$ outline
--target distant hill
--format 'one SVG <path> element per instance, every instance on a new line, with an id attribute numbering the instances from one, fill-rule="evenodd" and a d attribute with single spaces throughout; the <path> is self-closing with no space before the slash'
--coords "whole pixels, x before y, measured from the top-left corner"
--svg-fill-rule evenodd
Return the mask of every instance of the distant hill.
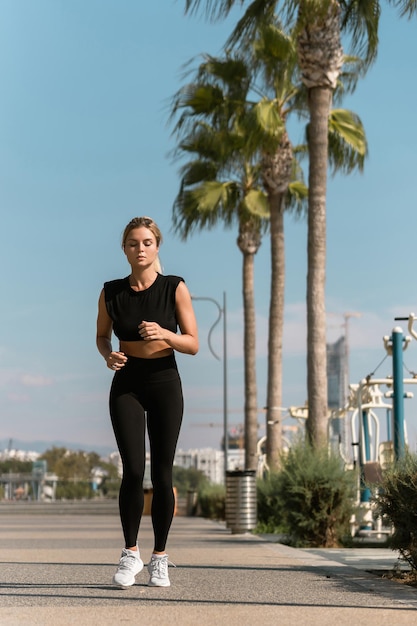
<path id="1" fill-rule="evenodd" d="M 49 441 L 37 440 L 27 441 L 19 439 L 2 439 L 0 442 L 0 451 L 8 450 L 10 446 L 13 450 L 32 451 L 37 452 L 41 454 L 47 450 L 56 447 L 63 447 L 69 450 L 77 451 L 82 450 L 86 452 L 94 452 L 98 454 L 102 457 L 106 457 L 111 453 L 117 450 L 116 445 L 112 446 L 88 445 L 81 443 L 72 442 L 57 440 Z"/>

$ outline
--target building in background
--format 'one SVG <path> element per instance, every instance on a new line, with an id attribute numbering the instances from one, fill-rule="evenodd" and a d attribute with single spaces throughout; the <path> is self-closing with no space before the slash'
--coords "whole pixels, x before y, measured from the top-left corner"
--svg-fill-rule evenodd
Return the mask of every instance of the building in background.
<path id="1" fill-rule="evenodd" d="M 6 499 L 12 499 L 15 488 L 24 485 L 26 490 L 23 495 L 27 497 L 28 487 L 31 483 L 35 500 L 55 499 L 55 493 L 58 477 L 47 473 L 46 462 L 39 460 L 40 453 L 9 449 L 0 452 L 0 461 L 15 459 L 22 461 L 32 461 L 33 469 L 31 474 L 25 475 L 0 475 L 0 483 L 6 485 Z M 187 469 L 191 468 L 201 471 L 212 483 L 223 484 L 225 476 L 224 467 L 224 454 L 223 450 L 208 448 L 201 449 L 177 450 L 173 465 Z M 236 431 L 228 451 L 228 470 L 242 470 L 244 466 L 244 448 L 240 445 L 241 433 Z M 117 467 L 119 477 L 122 477 L 123 471 L 122 463 L 119 451 L 114 451 L 105 459 Z M 144 488 L 151 488 L 150 467 L 150 453 L 146 452 L 146 460 L 144 482 Z M 103 471 L 99 466 L 92 470 L 92 484 L 94 489 L 100 483 L 103 477 Z"/>
<path id="2" fill-rule="evenodd" d="M 346 346 L 345 336 L 341 336 L 337 341 L 331 344 L 327 344 L 327 365 L 328 387 L 328 407 L 332 410 L 338 410 L 344 407 L 346 401 L 348 385 L 347 375 Z"/>
<path id="3" fill-rule="evenodd" d="M 200 471 L 213 483 L 224 484 L 224 455 L 223 451 L 217 450 L 210 448 L 204 449 L 191 449 L 186 451 L 178 450 L 175 457 L 174 465 L 187 469 L 192 468 Z M 228 470 L 232 470 L 243 469 L 244 465 L 244 450 L 240 448 L 234 448 L 228 450 Z"/>
<path id="4" fill-rule="evenodd" d="M 348 370 L 347 355 L 346 336 L 341 336 L 338 340 L 326 346 L 327 358 L 328 400 L 328 406 L 334 418 L 330 420 L 330 428 L 329 439 L 333 444 L 346 446 L 346 427 L 342 412 L 347 403 L 348 383 Z"/>

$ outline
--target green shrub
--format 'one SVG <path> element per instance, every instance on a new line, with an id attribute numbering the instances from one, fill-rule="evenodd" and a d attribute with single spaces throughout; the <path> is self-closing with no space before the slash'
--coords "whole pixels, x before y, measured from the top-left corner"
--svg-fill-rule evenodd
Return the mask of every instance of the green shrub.
<path id="1" fill-rule="evenodd" d="M 210 519 L 221 520 L 225 520 L 225 488 L 223 485 L 215 484 L 207 484 L 200 488 L 198 495 L 198 504 L 200 513 L 202 517 Z"/>
<path id="2" fill-rule="evenodd" d="M 185 496 L 188 491 L 197 491 L 209 483 L 207 476 L 200 470 L 193 468 L 185 468 L 178 466 L 173 466 L 173 482 L 177 490 L 179 496 Z"/>
<path id="3" fill-rule="evenodd" d="M 13 473 L 32 473 L 32 465 L 33 465 L 32 461 L 21 461 L 13 458 L 8 460 L 0 461 L 0 474 L 5 474 L 10 472 Z"/>
<path id="4" fill-rule="evenodd" d="M 56 489 L 56 500 L 65 499 L 71 500 L 86 499 L 90 499 L 94 497 L 94 492 L 89 482 L 82 482 L 58 481 Z"/>
<path id="5" fill-rule="evenodd" d="M 118 499 L 119 493 L 121 483 L 121 479 L 115 478 L 117 479 L 112 479 L 105 477 L 102 483 L 99 488 L 99 492 L 101 492 L 104 497 L 108 499 Z"/>
<path id="6" fill-rule="evenodd" d="M 263 479 L 258 479 L 257 484 L 257 512 L 258 520 L 257 531 L 264 533 L 285 533 L 285 526 L 283 516 L 283 512 L 285 508 L 285 498 L 283 498 L 283 492 L 282 483 L 284 474 L 282 472 L 270 474 Z"/>
<path id="7" fill-rule="evenodd" d="M 261 528 L 268 532 L 280 532 L 286 535 L 291 545 L 309 547 L 332 547 L 340 545 L 349 534 L 349 522 L 355 506 L 354 502 L 356 485 L 356 473 L 345 470 L 341 458 L 326 449 L 315 450 L 308 443 L 302 442 L 294 445 L 282 459 L 281 471 L 258 483 L 258 516 Z"/>
<path id="8" fill-rule="evenodd" d="M 417 576 L 417 456 L 413 454 L 407 454 L 405 458 L 399 461 L 383 473 L 382 483 L 379 487 L 379 492 L 373 499 L 375 506 L 375 512 L 394 526 L 390 544 L 393 550 L 398 550 L 401 558 L 409 564 L 413 571 Z"/>

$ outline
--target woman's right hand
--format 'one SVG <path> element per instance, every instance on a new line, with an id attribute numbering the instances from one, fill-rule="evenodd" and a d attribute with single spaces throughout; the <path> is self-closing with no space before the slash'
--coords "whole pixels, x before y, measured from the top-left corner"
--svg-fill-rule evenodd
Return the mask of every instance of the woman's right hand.
<path id="1" fill-rule="evenodd" d="M 116 352 L 112 351 L 106 358 L 107 367 L 113 371 L 117 371 L 124 367 L 125 363 L 127 362 L 127 358 L 123 352 Z"/>

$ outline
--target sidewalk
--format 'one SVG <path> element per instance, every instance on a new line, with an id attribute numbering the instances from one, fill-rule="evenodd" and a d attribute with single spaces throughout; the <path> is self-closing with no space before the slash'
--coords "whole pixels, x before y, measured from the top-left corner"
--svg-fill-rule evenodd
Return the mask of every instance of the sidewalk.
<path id="1" fill-rule="evenodd" d="M 388 549 L 298 550 L 251 535 L 233 535 L 221 524 L 194 517 L 175 517 L 169 543 L 169 557 L 178 567 L 170 568 L 171 588 L 148 588 L 146 570 L 139 574 L 133 587 L 126 590 L 117 589 L 110 583 L 123 545 L 118 514 L 25 514 L 3 513 L 0 506 L 0 624 L 7 626 L 69 626 L 97 626 L 136 624 L 167 626 L 178 623 L 187 626 L 223 624 L 228 626 L 279 625 L 318 625 L 322 626 L 415 624 L 417 620 L 417 590 L 370 574 L 365 570 L 390 568 L 397 557 Z M 144 516 L 140 534 L 142 556 L 146 562 L 152 548 L 151 518 Z"/>

